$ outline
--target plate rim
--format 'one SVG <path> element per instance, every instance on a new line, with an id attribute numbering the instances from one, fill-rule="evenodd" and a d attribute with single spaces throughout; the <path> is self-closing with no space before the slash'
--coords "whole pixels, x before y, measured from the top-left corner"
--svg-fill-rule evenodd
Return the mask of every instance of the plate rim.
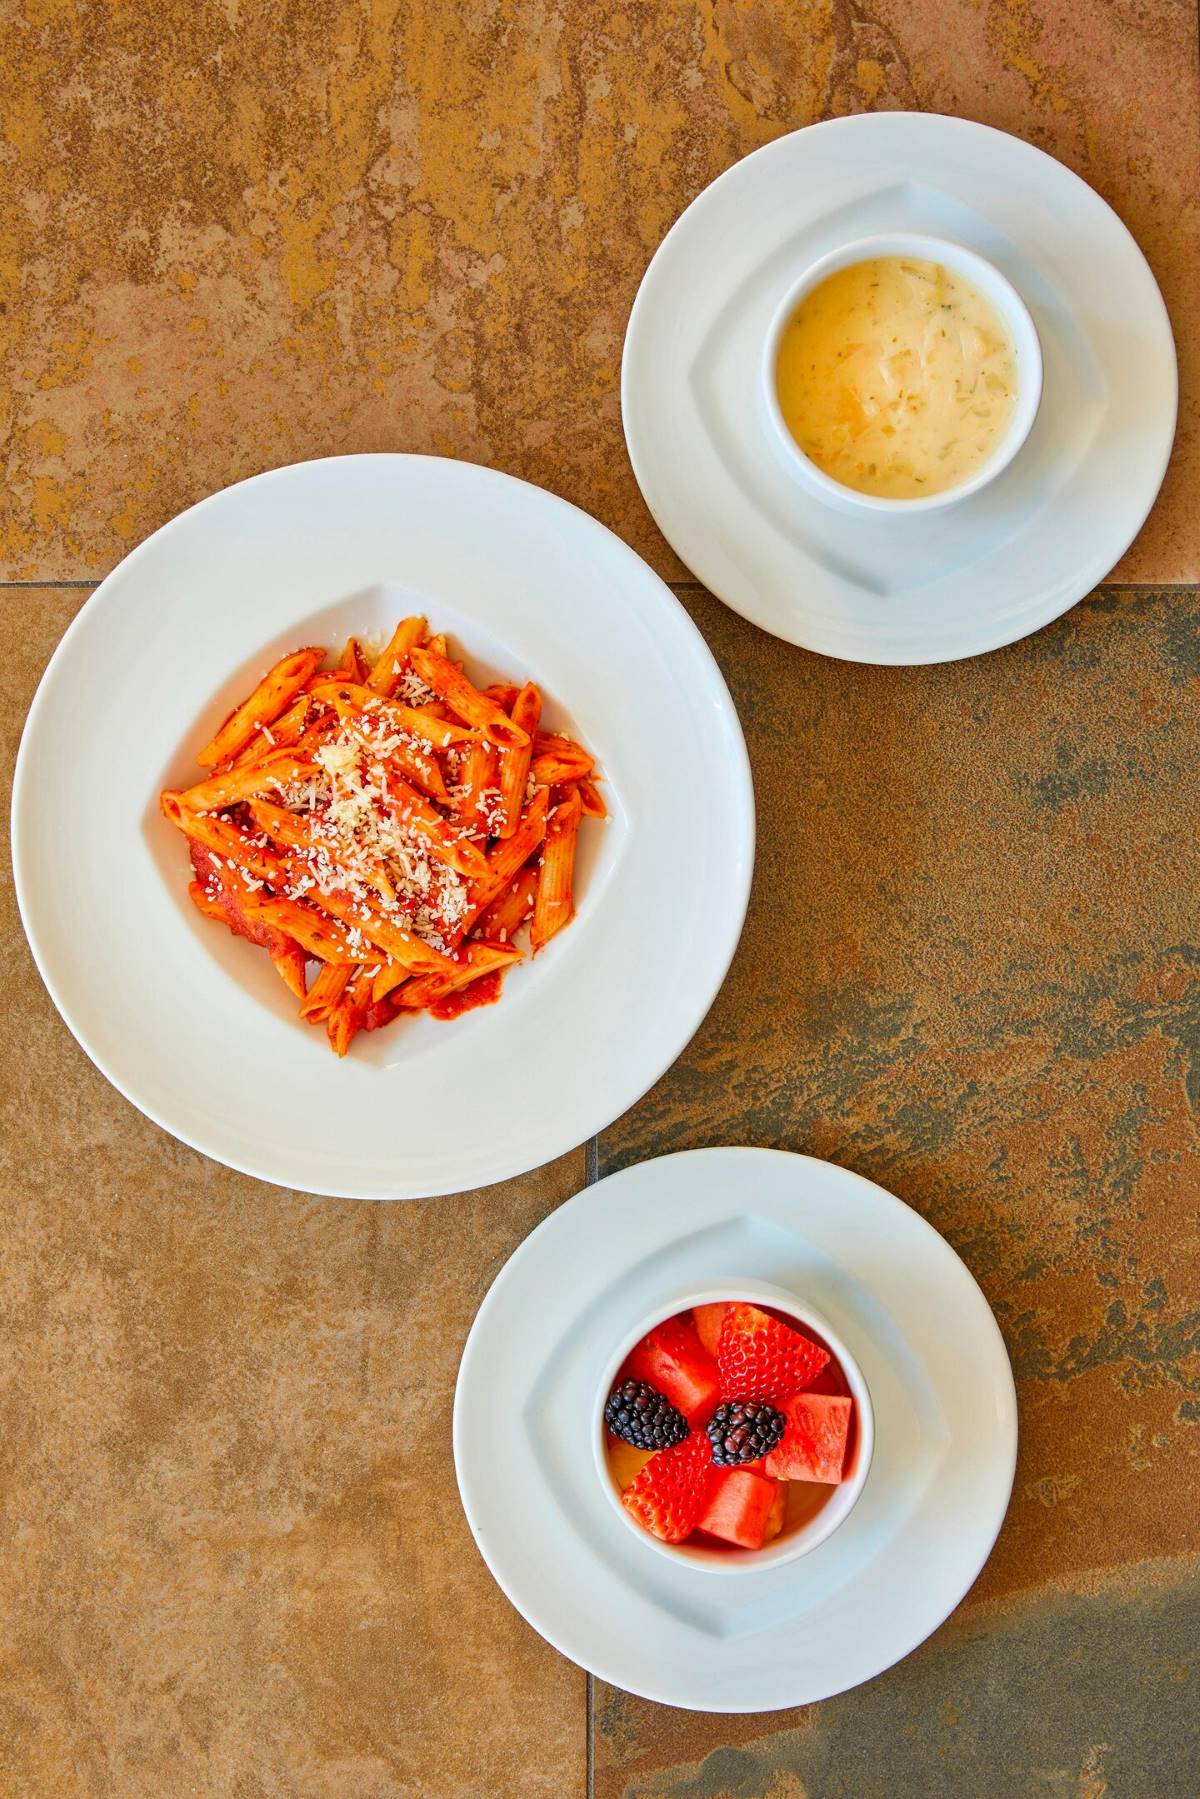
<path id="1" fill-rule="evenodd" d="M 952 1617 L 978 1580 L 993 1551 L 1007 1517 L 1015 1481 L 1020 1437 L 1020 1413 L 1012 1365 L 998 1320 L 970 1266 L 941 1232 L 897 1194 L 856 1170 L 806 1152 L 749 1144 L 723 1143 L 674 1151 L 626 1164 L 590 1183 L 552 1210 L 519 1243 L 497 1273 L 479 1305 L 464 1344 L 456 1380 L 452 1416 L 452 1444 L 456 1482 L 463 1511 L 476 1548 L 497 1586 L 530 1627 L 560 1654 L 592 1676 L 649 1702 L 703 1714 L 766 1715 L 831 1698 L 877 1678 L 906 1659 Z M 485 1545 L 488 1533 L 481 1525 L 463 1481 L 466 1400 L 463 1396 L 473 1361 L 485 1353 L 481 1346 L 487 1318 L 510 1268 L 524 1259 L 541 1236 L 557 1227 L 574 1206 L 585 1206 L 597 1189 L 626 1177 L 635 1178 L 650 1166 L 732 1156 L 749 1160 L 787 1162 L 801 1168 L 814 1167 L 869 1188 L 908 1215 L 921 1227 L 917 1235 L 933 1241 L 938 1253 L 953 1256 L 975 1292 L 987 1334 L 1008 1377 L 1003 1385 L 1009 1449 L 1001 1483 L 1003 1497 L 977 1560 L 971 1557 L 969 1573 L 949 1608 L 906 1640 L 906 1647 L 872 1673 L 855 1680 L 831 1684 L 821 1695 L 789 1699 L 765 1705 L 723 1698 L 719 1706 L 624 1680 L 618 1671 L 581 1661 L 559 1641 L 559 1632 L 544 1629 L 498 1569 Z"/>
<path id="2" fill-rule="evenodd" d="M 1156 276 L 1143 249 L 1116 209 L 1069 165 L 1012 132 L 958 115 L 906 110 L 852 114 L 818 121 L 780 134 L 723 169 L 683 209 L 661 239 L 643 273 L 628 316 L 622 350 L 620 405 L 626 449 L 642 499 L 672 550 L 697 579 L 725 605 L 764 632 L 812 653 L 864 667 L 922 667 L 972 659 L 1018 643 L 1068 612 L 1104 581 L 1141 532 L 1154 507 L 1171 461 L 1178 429 L 1179 401 L 1178 354 L 1169 313 Z M 989 631 L 978 632 L 970 647 L 927 651 L 918 659 L 885 650 L 867 655 L 819 641 L 822 632 L 806 630 L 804 614 L 787 630 L 757 602 L 752 582 L 746 584 L 746 597 L 737 601 L 726 594 L 720 572 L 700 566 L 708 561 L 703 545 L 693 563 L 677 545 L 666 521 L 669 510 L 636 445 L 633 427 L 631 348 L 635 331 L 650 303 L 647 298 L 664 254 L 694 214 L 707 211 L 714 192 L 740 173 L 744 165 L 779 152 L 782 145 L 813 133 L 838 135 L 877 128 L 877 120 L 929 124 L 999 140 L 1046 161 L 1105 208 L 1149 278 L 1169 354 L 1172 395 L 1170 425 L 1154 482 L 1142 513 L 1115 557 L 1092 554 L 1078 563 L 1078 572 L 1064 589 L 1050 589 L 1040 607 L 1026 615 L 1015 632 L 1002 616 Z M 1062 591 L 1074 592 L 1074 597 L 1063 601 Z"/>
<path id="3" fill-rule="evenodd" d="M 38 973 L 61 1020 L 91 1063 L 120 1095 L 154 1125 L 199 1154 L 238 1173 L 287 1191 L 299 1191 L 316 1196 L 381 1202 L 431 1199 L 465 1191 L 477 1191 L 526 1174 L 578 1149 L 634 1105 L 656 1084 L 684 1051 L 718 997 L 743 935 L 754 873 L 756 846 L 756 806 L 750 760 L 741 720 L 725 677 L 697 623 L 663 577 L 615 531 L 574 503 L 519 476 L 480 463 L 419 452 L 379 451 L 315 457 L 262 470 L 207 494 L 166 521 L 127 552 L 84 600 L 48 659 L 24 719 L 14 765 L 9 820 L 14 893 L 24 936 Z M 689 636 L 712 675 L 712 691 L 739 752 L 729 769 L 738 837 L 731 860 L 744 871 L 730 921 L 729 942 L 689 1010 L 689 1032 L 636 1092 L 628 1095 L 581 1140 L 555 1140 L 531 1162 L 523 1149 L 516 1163 L 464 1188 L 460 1177 L 451 1175 L 417 1186 L 397 1175 L 394 1189 L 386 1192 L 352 1179 L 336 1185 L 313 1175 L 301 1186 L 248 1156 L 215 1150 L 178 1129 L 134 1092 L 135 1085 L 92 1045 L 61 983 L 51 977 L 39 936 L 24 848 L 27 814 L 37 800 L 30 790 L 28 763 L 42 713 L 55 683 L 61 680 L 82 624 L 113 605 L 122 572 L 147 552 L 150 545 L 227 496 L 253 485 L 285 481 L 297 471 L 354 464 L 439 466 L 468 472 L 468 478 L 528 490 L 551 511 L 583 523 L 584 529 L 601 532 L 643 571 Z"/>

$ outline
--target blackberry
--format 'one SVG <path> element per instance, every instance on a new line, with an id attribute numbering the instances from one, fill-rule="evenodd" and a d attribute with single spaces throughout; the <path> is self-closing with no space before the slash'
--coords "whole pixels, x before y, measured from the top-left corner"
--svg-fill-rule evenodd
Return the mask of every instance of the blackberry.
<path id="1" fill-rule="evenodd" d="M 605 1406 L 605 1421 L 609 1431 L 634 1447 L 645 1450 L 658 1450 L 679 1444 L 688 1437 L 690 1428 L 685 1418 L 667 1399 L 648 1383 L 627 1379 L 614 1388 Z"/>
<path id="2" fill-rule="evenodd" d="M 786 1419 L 782 1413 L 762 1400 L 729 1401 L 718 1407 L 706 1427 L 712 1450 L 712 1463 L 718 1467 L 734 1467 L 759 1460 L 775 1447 L 784 1434 Z"/>

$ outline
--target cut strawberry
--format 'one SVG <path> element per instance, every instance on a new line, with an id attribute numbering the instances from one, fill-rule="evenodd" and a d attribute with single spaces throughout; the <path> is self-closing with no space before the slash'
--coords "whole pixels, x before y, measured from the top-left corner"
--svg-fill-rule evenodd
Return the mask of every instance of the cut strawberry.
<path id="1" fill-rule="evenodd" d="M 728 1309 L 728 1302 L 718 1302 L 693 1307 L 693 1314 L 697 1333 L 704 1348 L 712 1355 L 716 1355 L 722 1322 Z"/>
<path id="2" fill-rule="evenodd" d="M 780 1404 L 787 1421 L 783 1438 L 764 1460 L 763 1467 L 767 1473 L 780 1479 L 836 1484 L 842 1481 L 854 1404 L 851 1398 L 811 1393 L 798 1393 Z"/>
<path id="3" fill-rule="evenodd" d="M 657 1326 L 642 1339 L 628 1358 L 622 1376 L 647 1382 L 674 1404 L 690 1422 L 706 1421 L 718 1402 L 720 1383 L 716 1362 L 701 1343 L 694 1327 L 676 1316 Z"/>
<path id="4" fill-rule="evenodd" d="M 707 1436 L 694 1432 L 684 1443 L 656 1452 L 621 1495 L 621 1504 L 640 1525 L 663 1542 L 679 1543 L 689 1536 L 703 1507 L 713 1476 Z"/>
<path id="5" fill-rule="evenodd" d="M 831 1359 L 827 1351 L 797 1331 L 784 1325 L 753 1305 L 737 1302 L 730 1305 L 723 1321 L 716 1356 L 722 1393 L 730 1399 L 768 1399 L 777 1404 L 815 1379 Z"/>
<path id="6" fill-rule="evenodd" d="M 725 1541 L 747 1549 L 758 1549 L 763 1546 L 778 1494 L 782 1491 L 777 1482 L 747 1469 L 715 1471 L 704 1503 L 695 1520 L 695 1528 Z"/>

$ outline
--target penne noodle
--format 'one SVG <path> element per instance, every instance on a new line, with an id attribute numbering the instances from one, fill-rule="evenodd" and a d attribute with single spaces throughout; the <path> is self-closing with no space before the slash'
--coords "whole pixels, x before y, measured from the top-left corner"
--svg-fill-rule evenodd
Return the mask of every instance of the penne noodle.
<path id="1" fill-rule="evenodd" d="M 495 834 L 502 838 L 511 837 L 519 826 L 530 768 L 534 735 L 540 717 L 542 701 L 539 691 L 533 683 L 526 683 L 514 696 L 510 709 L 512 720 L 527 734 L 529 741 L 523 745 L 506 748 L 499 753 L 500 816 Z"/>
<path id="2" fill-rule="evenodd" d="M 196 758 L 202 767 L 211 768 L 236 755 L 264 725 L 268 726 L 286 710 L 324 659 L 325 652 L 322 648 L 310 647 L 285 655 L 264 675 L 247 700 L 234 710 Z"/>
<path id="3" fill-rule="evenodd" d="M 370 981 L 365 969 L 360 968 L 337 1001 L 331 1006 L 325 1021 L 330 1043 L 339 1057 L 344 1057 L 353 1037 L 365 1024 L 367 1009 L 370 1003 Z"/>
<path id="4" fill-rule="evenodd" d="M 377 718 L 411 737 L 413 741 L 392 746 L 387 757 L 400 768 L 405 777 L 441 803 L 449 804 L 449 797 L 442 772 L 430 749 L 425 748 L 412 724 L 413 713 L 407 708 L 379 700 L 367 689 L 345 682 L 328 681 L 314 689 L 314 696 L 332 706 L 339 717 L 359 728 L 367 748 L 371 747 L 370 723 Z"/>
<path id="5" fill-rule="evenodd" d="M 528 864 L 480 916 L 476 927 L 480 940 L 510 942 L 515 934 L 531 915 L 537 881 L 537 871 Z"/>
<path id="6" fill-rule="evenodd" d="M 217 901 L 211 898 L 202 883 L 197 880 L 189 883 L 188 894 L 198 909 L 206 916 L 232 929 L 231 919 L 223 906 Z"/>
<path id="7" fill-rule="evenodd" d="M 303 1002 L 306 994 L 307 957 L 303 948 L 295 941 L 283 946 L 271 947 L 268 952 L 275 968 L 291 992 Z"/>
<path id="8" fill-rule="evenodd" d="M 409 663 L 410 652 L 425 637 L 427 622 L 423 617 L 415 616 L 402 620 L 367 678 L 367 685 L 375 692 L 385 697 L 395 692 Z"/>
<path id="9" fill-rule="evenodd" d="M 546 789 L 540 789 L 528 808 L 516 832 L 510 839 L 499 839 L 487 856 L 487 873 L 475 885 L 472 895 L 472 906 L 450 941 L 457 942 L 469 935 L 483 913 L 504 892 L 539 846 L 545 836 L 548 806 L 548 795 Z"/>
<path id="10" fill-rule="evenodd" d="M 348 639 L 334 676 L 358 683 L 365 683 L 368 679 L 370 668 L 364 653 L 360 639 L 353 635 Z"/>
<path id="11" fill-rule="evenodd" d="M 241 900 L 248 916 L 293 938 L 309 955 L 323 962 L 354 964 L 362 961 L 362 952 L 351 948 L 346 931 L 337 923 L 304 902 L 249 893 Z M 299 997 L 305 997 L 302 987 Z"/>
<path id="12" fill-rule="evenodd" d="M 283 750 L 295 747 L 304 732 L 313 704 L 307 693 L 299 698 L 277 719 L 268 725 L 259 725 L 255 734 L 237 755 L 227 761 L 229 767 L 236 768 L 257 762 Z"/>
<path id="13" fill-rule="evenodd" d="M 582 814 L 582 804 L 578 791 L 573 789 L 549 818 L 540 864 L 531 932 L 531 944 L 535 954 L 574 917 L 573 874 L 578 831 Z"/>
<path id="14" fill-rule="evenodd" d="M 372 996 L 375 1003 L 379 1003 L 404 982 L 414 978 L 410 971 L 395 964 L 385 963 L 378 971 L 373 980 Z"/>
<path id="15" fill-rule="evenodd" d="M 196 812 L 216 811 L 237 802 L 252 799 L 286 784 L 307 779 L 315 771 L 312 763 L 284 752 L 277 752 L 260 762 L 231 767 L 228 771 L 214 775 L 183 792 L 180 798 L 188 808 Z"/>
<path id="16" fill-rule="evenodd" d="M 300 1008 L 299 1016 L 306 1022 L 316 1024 L 324 1022 L 332 1006 L 341 996 L 354 972 L 354 967 L 349 964 L 326 962 L 322 966 L 314 980 Z"/>
<path id="17" fill-rule="evenodd" d="M 411 654 L 412 664 L 420 678 L 446 701 L 464 722 L 479 727 L 497 747 L 523 744 L 527 736 L 496 703 L 474 687 L 458 667 L 431 649 L 415 648 Z"/>
<path id="18" fill-rule="evenodd" d="M 445 633 L 439 633 L 428 636 L 425 647 L 442 658 L 448 657 L 448 641 Z"/>
<path id="19" fill-rule="evenodd" d="M 388 797 L 394 815 L 398 821 L 418 834 L 434 855 L 457 873 L 468 879 L 482 879 L 486 874 L 486 861 L 478 846 L 459 836 L 461 827 L 450 824 L 398 775 L 390 784 Z"/>
<path id="20" fill-rule="evenodd" d="M 461 953 L 461 962 L 450 975 L 426 977 L 406 983 L 396 995 L 396 1004 L 401 1011 L 418 1011 L 473 982 L 481 976 L 498 968 L 507 968 L 522 959 L 522 952 L 513 946 L 495 943 L 474 942 L 465 946 Z"/>
<path id="21" fill-rule="evenodd" d="M 311 815 L 300 815 L 262 800 L 250 801 L 249 810 L 256 825 L 275 843 L 287 849 L 316 853 L 325 863 L 332 863 L 336 851 L 330 840 L 318 831 Z M 364 857 L 364 874 L 387 899 L 395 899 L 394 890 L 386 869 L 374 861 Z"/>
<path id="22" fill-rule="evenodd" d="M 456 812 L 475 837 L 487 838 L 490 834 L 490 814 L 498 799 L 498 752 L 493 744 L 482 738 L 477 738 L 468 749 L 463 759 L 455 805 Z"/>
<path id="23" fill-rule="evenodd" d="M 238 827 L 216 815 L 194 813 L 184 803 L 180 794 L 168 790 L 160 796 L 160 805 L 167 819 L 190 838 L 202 844 L 223 860 L 228 868 L 244 869 L 253 878 L 272 885 L 281 884 L 285 878 L 282 861 L 273 851 L 256 844 Z"/>
<path id="24" fill-rule="evenodd" d="M 578 784 L 583 816 L 603 820 L 608 816 L 607 807 L 595 783 L 590 780 L 581 780 Z"/>
<path id="25" fill-rule="evenodd" d="M 345 924 L 352 940 L 355 932 L 397 962 L 413 971 L 423 973 L 448 973 L 454 966 L 451 960 L 399 925 L 387 921 L 372 907 L 339 891 L 315 883 L 305 891 L 305 901 L 319 906 L 333 918 Z M 301 859 L 293 854 L 286 854 L 278 858 L 284 872 L 284 878 L 293 884 L 312 879 L 311 871 Z"/>
<path id="26" fill-rule="evenodd" d="M 486 696 L 501 708 L 505 712 L 511 716 L 514 704 L 520 689 L 516 684 L 499 682 L 490 684 L 482 690 Z"/>
<path id="27" fill-rule="evenodd" d="M 555 749 L 534 754 L 530 766 L 530 773 L 536 784 L 549 786 L 586 779 L 591 776 L 594 766 L 592 759 L 584 752 L 571 745 L 565 752 Z"/>

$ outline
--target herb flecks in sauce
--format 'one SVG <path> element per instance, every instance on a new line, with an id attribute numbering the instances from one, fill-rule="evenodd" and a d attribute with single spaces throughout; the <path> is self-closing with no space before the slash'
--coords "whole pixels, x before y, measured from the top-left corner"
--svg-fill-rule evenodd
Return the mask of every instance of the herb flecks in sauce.
<path id="1" fill-rule="evenodd" d="M 981 290 L 964 276 L 934 262 L 898 256 L 865 261 L 835 272 L 805 297 L 783 334 L 775 372 L 783 419 L 802 450 L 826 475 L 859 492 L 895 500 L 944 492 L 972 477 L 1000 444 L 1009 423 L 1017 395 L 1016 357 L 1003 320 Z"/>

